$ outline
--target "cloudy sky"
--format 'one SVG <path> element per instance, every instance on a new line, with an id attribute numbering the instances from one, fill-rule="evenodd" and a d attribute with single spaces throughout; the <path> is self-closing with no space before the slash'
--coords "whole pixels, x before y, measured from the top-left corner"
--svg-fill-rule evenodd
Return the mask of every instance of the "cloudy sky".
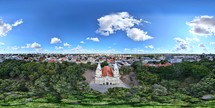
<path id="1" fill-rule="evenodd" d="M 0 0 L 0 53 L 33 53 L 37 52 L 48 53 L 144 53 L 215 53 L 215 13 L 214 0 L 134 0 L 57 0 Z"/>

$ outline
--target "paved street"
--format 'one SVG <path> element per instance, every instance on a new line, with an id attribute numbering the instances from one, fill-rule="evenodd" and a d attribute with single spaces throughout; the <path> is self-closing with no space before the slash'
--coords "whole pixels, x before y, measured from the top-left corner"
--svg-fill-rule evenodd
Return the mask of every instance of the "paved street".
<path id="1" fill-rule="evenodd" d="M 96 84 L 95 85 L 94 80 L 90 82 L 90 88 L 97 91 L 104 93 L 104 92 L 108 91 L 109 88 L 117 87 L 130 88 L 129 86 L 125 84 L 120 80 L 120 84 L 116 85 L 104 85 Z"/>

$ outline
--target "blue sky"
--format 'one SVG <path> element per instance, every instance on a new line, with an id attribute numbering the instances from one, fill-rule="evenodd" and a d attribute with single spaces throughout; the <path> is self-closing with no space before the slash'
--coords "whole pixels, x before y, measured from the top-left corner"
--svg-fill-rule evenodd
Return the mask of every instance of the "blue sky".
<path id="1" fill-rule="evenodd" d="M 215 4 L 215 0 L 143 0 L 75 0 L 30 0 L 0 0 L 0 53 L 33 53 L 37 52 L 48 53 L 144 53 L 215 53 L 215 20 L 214 15 L 215 9 L 213 4 Z"/>

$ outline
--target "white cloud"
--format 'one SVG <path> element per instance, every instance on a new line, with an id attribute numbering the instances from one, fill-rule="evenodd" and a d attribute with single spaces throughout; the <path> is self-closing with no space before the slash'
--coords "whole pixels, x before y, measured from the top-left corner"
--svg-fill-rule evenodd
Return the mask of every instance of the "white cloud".
<path id="1" fill-rule="evenodd" d="M 6 36 L 8 32 L 12 30 L 12 26 L 9 24 L 4 23 L 2 19 L 0 19 L 0 37 Z"/>
<path id="2" fill-rule="evenodd" d="M 58 50 L 62 50 L 64 48 L 60 46 L 55 46 L 55 49 Z"/>
<path id="3" fill-rule="evenodd" d="M 54 44 L 61 43 L 62 42 L 59 38 L 55 37 L 53 37 L 52 39 L 51 37 L 51 42 L 49 43 Z"/>
<path id="4" fill-rule="evenodd" d="M 127 31 L 127 36 L 133 40 L 136 41 L 143 41 L 151 39 L 152 39 L 154 38 L 148 35 L 147 36 L 147 32 L 144 32 L 144 31 L 137 28 L 132 28 L 128 30 Z"/>
<path id="5" fill-rule="evenodd" d="M 39 43 L 35 42 L 31 44 L 26 44 L 26 46 L 22 46 L 21 48 L 27 48 L 40 49 L 41 47 L 41 45 Z"/>
<path id="6" fill-rule="evenodd" d="M 11 49 L 12 50 L 19 50 L 20 48 L 16 46 L 12 46 Z"/>
<path id="7" fill-rule="evenodd" d="M 200 39 L 196 37 L 191 38 L 187 37 L 185 39 L 181 39 L 183 40 L 187 42 L 187 43 L 196 42 L 200 42 Z"/>
<path id="8" fill-rule="evenodd" d="M 187 50 L 189 47 L 190 40 L 186 40 L 178 37 L 175 38 L 176 44 L 177 42 L 176 49 L 174 50 L 178 51 L 183 50 Z"/>
<path id="9" fill-rule="evenodd" d="M 84 41 L 80 41 L 81 44 L 84 44 Z"/>
<path id="10" fill-rule="evenodd" d="M 43 48 L 39 48 L 35 49 L 37 53 L 38 52 L 40 51 L 41 53 L 42 49 Z"/>
<path id="11" fill-rule="evenodd" d="M 95 42 L 99 42 L 100 41 L 97 37 L 93 38 L 94 37 L 90 37 L 86 38 L 86 40 L 90 40 Z"/>
<path id="12" fill-rule="evenodd" d="M 125 48 L 124 51 L 129 51 L 131 49 Z"/>
<path id="13" fill-rule="evenodd" d="M 211 45 L 215 47 L 215 42 L 210 42 L 210 46 Z"/>
<path id="14" fill-rule="evenodd" d="M 128 52 L 129 50 L 129 53 L 136 54 L 140 54 L 145 53 L 147 52 L 142 49 L 138 48 L 129 49 L 125 48 L 124 51 L 124 52 Z"/>
<path id="15" fill-rule="evenodd" d="M 144 50 L 137 50 L 137 52 L 144 52 Z"/>
<path id="16" fill-rule="evenodd" d="M 13 27 L 14 25 L 14 27 L 19 25 L 23 23 L 23 21 L 24 20 L 20 19 L 18 20 L 13 24 L 12 25 Z"/>
<path id="17" fill-rule="evenodd" d="M 214 20 L 213 16 L 209 16 L 205 15 L 206 16 L 201 16 L 195 17 L 192 21 L 188 22 L 185 23 L 191 27 L 192 28 L 188 31 L 191 33 L 197 35 L 203 36 L 214 35 L 215 33 L 215 18 Z"/>
<path id="18" fill-rule="evenodd" d="M 106 49 L 102 50 L 94 49 L 88 49 L 81 47 L 83 46 L 78 45 L 77 46 L 73 48 L 70 50 L 63 50 L 64 53 L 72 53 L 76 54 L 79 53 L 84 54 L 82 53 L 86 54 L 93 53 L 97 53 L 98 54 L 99 53 L 101 54 L 106 53 L 104 54 L 113 53 L 121 53 L 117 50 L 113 49 Z"/>
<path id="19" fill-rule="evenodd" d="M 6 44 L 2 42 L 1 43 L 0 41 L 0 46 L 2 46 Z"/>
<path id="20" fill-rule="evenodd" d="M 147 45 L 149 46 L 145 46 L 145 48 L 148 48 L 153 49 L 155 47 L 152 45 Z"/>
<path id="21" fill-rule="evenodd" d="M 208 49 L 206 48 L 204 48 L 203 51 L 208 52 Z"/>
<path id="22" fill-rule="evenodd" d="M 109 35 L 114 33 L 119 30 L 127 32 L 127 36 L 135 41 L 144 41 L 149 39 L 153 39 L 154 38 L 146 34 L 148 33 L 143 31 L 143 30 L 137 28 L 133 28 L 136 26 L 134 25 L 138 25 L 142 22 L 149 23 L 151 22 L 146 21 L 142 21 L 142 19 L 136 19 L 127 12 L 117 12 L 119 13 L 115 13 L 107 15 L 106 15 L 98 19 L 99 25 L 99 29 L 95 32 L 102 34 L 100 35 L 109 36 Z"/>
<path id="23" fill-rule="evenodd" d="M 12 30 L 12 28 L 21 24 L 22 23 L 24 22 L 21 20 L 17 20 L 14 24 L 10 24 L 4 23 L 2 19 L 0 17 L 0 37 L 6 36 L 8 32 Z"/>
<path id="24" fill-rule="evenodd" d="M 73 51 L 79 51 L 83 49 L 81 45 L 80 47 L 79 44 L 77 47 L 70 49 Z"/>
<path id="25" fill-rule="evenodd" d="M 208 52 L 208 51 L 206 47 L 202 42 L 200 45 L 199 43 L 199 47 L 203 49 L 203 51 Z"/>
<path id="26" fill-rule="evenodd" d="M 151 24 L 151 22 L 147 21 L 143 21 L 144 23 Z"/>
<path id="27" fill-rule="evenodd" d="M 107 36 L 114 33 L 114 32 L 120 30 L 124 30 L 122 31 L 129 29 L 135 25 L 141 24 L 139 23 L 143 20 L 141 19 L 136 19 L 132 17 L 134 16 L 130 16 L 128 12 L 117 12 L 119 13 L 115 13 L 108 15 L 106 15 L 98 19 L 97 19 L 99 23 L 99 27 L 100 27 L 97 31 L 97 33 L 99 33 L 103 35 Z"/>
<path id="28" fill-rule="evenodd" d="M 177 37 L 173 40 L 175 40 L 177 44 L 176 45 L 175 51 L 185 50 L 189 50 L 187 49 L 192 50 L 192 49 L 194 47 L 190 46 L 190 43 L 194 42 L 192 43 L 196 42 L 200 42 L 199 38 L 195 37 L 191 38 L 186 37 L 185 39 L 179 38 L 181 37 Z"/>
<path id="29" fill-rule="evenodd" d="M 66 47 L 71 47 L 71 44 L 67 43 L 62 44 Z"/>
<path id="30" fill-rule="evenodd" d="M 205 48 L 205 45 L 203 44 L 199 44 L 199 47 L 204 48 Z"/>
<path id="31" fill-rule="evenodd" d="M 201 41 L 200 40 L 200 39 L 196 37 L 195 37 L 191 39 L 194 41 L 197 42 Z"/>
<path id="32" fill-rule="evenodd" d="M 37 49 L 41 48 L 41 45 L 35 42 L 31 44 L 31 48 L 33 48 Z"/>

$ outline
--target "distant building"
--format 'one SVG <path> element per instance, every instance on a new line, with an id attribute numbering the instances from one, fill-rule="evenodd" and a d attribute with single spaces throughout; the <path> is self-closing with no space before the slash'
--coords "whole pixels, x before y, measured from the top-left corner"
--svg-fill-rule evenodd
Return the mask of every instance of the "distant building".
<path id="1" fill-rule="evenodd" d="M 0 63 L 3 62 L 3 57 L 4 56 L 0 55 Z"/>
<path id="2" fill-rule="evenodd" d="M 110 66 L 104 66 L 102 69 L 100 64 L 99 62 L 95 73 L 95 84 L 106 85 L 115 85 L 120 83 L 120 76 L 118 67 L 116 63 L 115 62 L 113 70 Z"/>
<path id="3" fill-rule="evenodd" d="M 160 64 L 162 63 L 156 64 L 152 64 L 146 63 L 148 64 L 144 64 L 144 66 L 148 66 L 159 67 L 165 67 L 173 65 L 170 63 Z"/>
<path id="4" fill-rule="evenodd" d="M 171 59 L 168 61 L 172 64 L 177 63 L 181 63 L 182 61 L 182 59 L 176 58 L 172 59 Z"/>
<path id="5" fill-rule="evenodd" d="M 207 58 L 207 59 L 211 61 L 213 61 L 213 56 L 209 55 L 205 57 Z"/>
<path id="6" fill-rule="evenodd" d="M 197 57 L 199 56 L 185 56 L 183 59 L 183 61 L 192 62 L 193 62 L 201 60 Z"/>
<path id="7" fill-rule="evenodd" d="M 146 64 L 152 62 L 160 62 L 162 60 L 158 60 L 154 58 L 152 59 L 148 57 L 143 57 L 141 58 L 143 63 Z"/>

